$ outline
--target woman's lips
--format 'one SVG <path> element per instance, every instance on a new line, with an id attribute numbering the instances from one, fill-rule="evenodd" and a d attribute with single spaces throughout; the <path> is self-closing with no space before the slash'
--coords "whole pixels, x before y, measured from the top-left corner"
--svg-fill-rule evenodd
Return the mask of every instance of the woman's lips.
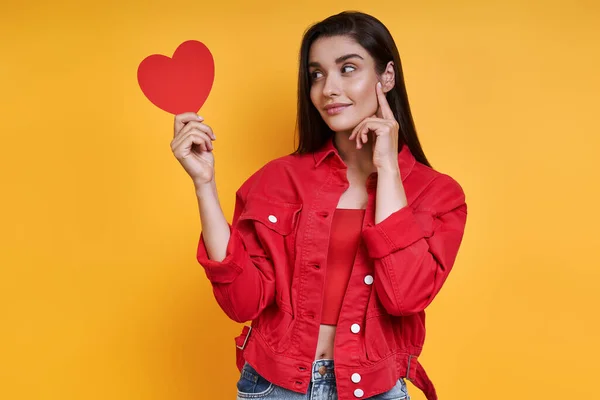
<path id="1" fill-rule="evenodd" d="M 337 114 L 341 112 L 345 109 L 349 107 L 351 105 L 343 105 L 345 106 L 341 106 L 327 109 L 326 112 L 327 110 L 328 115 L 333 115 Z"/>

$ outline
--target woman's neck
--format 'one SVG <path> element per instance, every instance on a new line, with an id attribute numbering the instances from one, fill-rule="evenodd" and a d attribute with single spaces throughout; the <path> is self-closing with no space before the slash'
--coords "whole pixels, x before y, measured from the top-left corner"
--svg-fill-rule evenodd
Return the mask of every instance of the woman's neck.
<path id="1" fill-rule="evenodd" d="M 348 139 L 352 131 L 349 132 L 335 132 L 334 137 L 334 144 L 341 158 L 349 169 L 354 170 L 367 176 L 376 171 L 372 161 L 373 157 L 373 153 L 371 135 L 368 142 L 359 149 L 356 148 L 356 140 L 350 140 Z"/>

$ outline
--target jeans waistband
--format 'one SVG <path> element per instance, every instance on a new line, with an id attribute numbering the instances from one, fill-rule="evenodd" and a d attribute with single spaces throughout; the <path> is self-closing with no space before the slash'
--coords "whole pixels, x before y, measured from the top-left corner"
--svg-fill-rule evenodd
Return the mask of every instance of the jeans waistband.
<path id="1" fill-rule="evenodd" d="M 322 359 L 313 361 L 312 372 L 312 381 L 335 380 L 334 361 L 331 359 Z"/>

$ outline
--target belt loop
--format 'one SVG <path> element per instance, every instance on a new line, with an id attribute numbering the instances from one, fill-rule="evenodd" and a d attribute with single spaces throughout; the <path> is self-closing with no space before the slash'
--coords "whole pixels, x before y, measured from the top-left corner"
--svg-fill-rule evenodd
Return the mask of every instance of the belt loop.
<path id="1" fill-rule="evenodd" d="M 243 344 L 240 346 L 236 344 L 236 347 L 241 350 L 245 350 L 244 349 L 247 343 L 252 327 L 250 326 L 244 326 L 243 330 L 242 331 L 242 337 L 245 333 L 246 336 L 245 336 Z"/>
<path id="2" fill-rule="evenodd" d="M 408 357 L 408 361 L 406 374 L 405 379 L 407 379 L 412 382 L 412 379 L 409 377 L 410 373 L 411 358 L 415 356 L 412 355 L 409 355 Z"/>

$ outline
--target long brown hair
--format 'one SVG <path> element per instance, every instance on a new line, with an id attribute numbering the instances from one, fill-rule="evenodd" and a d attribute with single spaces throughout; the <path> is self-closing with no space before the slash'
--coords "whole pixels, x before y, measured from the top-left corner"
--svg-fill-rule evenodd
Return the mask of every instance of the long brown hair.
<path id="1" fill-rule="evenodd" d="M 298 146 L 293 154 L 302 154 L 317 151 L 333 135 L 333 131 L 329 128 L 310 100 L 310 94 L 311 82 L 308 67 L 309 50 L 313 42 L 320 37 L 328 37 L 342 35 L 352 38 L 368 52 L 374 60 L 377 74 L 381 75 L 389 61 L 393 61 L 395 74 L 395 86 L 386 95 L 387 100 L 399 125 L 399 149 L 406 143 L 417 161 L 431 167 L 422 150 L 416 131 L 411 113 L 402 70 L 400 57 L 395 43 L 389 31 L 378 19 L 365 13 L 354 11 L 345 11 L 329 17 L 309 27 L 303 35 L 299 58 L 298 93 L 297 128 L 299 141 Z"/>

